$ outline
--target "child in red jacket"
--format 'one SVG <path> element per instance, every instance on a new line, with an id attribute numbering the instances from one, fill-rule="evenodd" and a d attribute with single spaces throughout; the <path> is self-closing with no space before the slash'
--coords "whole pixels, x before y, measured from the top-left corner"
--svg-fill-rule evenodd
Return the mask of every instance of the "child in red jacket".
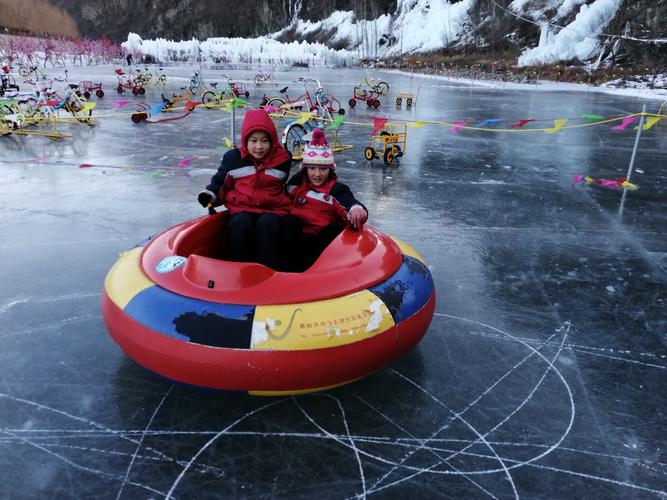
<path id="1" fill-rule="evenodd" d="M 285 258 L 287 271 L 300 272 L 311 266 L 323 251 L 348 223 L 355 229 L 361 228 L 368 218 L 368 211 L 355 197 L 347 185 L 337 181 L 332 150 L 327 143 L 324 133 L 316 128 L 312 134 L 312 138 L 305 148 L 300 172 L 290 179 L 288 186 L 288 193 L 292 202 L 290 213 L 284 220 L 284 236 L 287 240 L 282 245 L 289 251 Z"/>
<path id="2" fill-rule="evenodd" d="M 241 135 L 241 146 L 225 153 L 220 166 L 205 190 L 199 193 L 198 201 L 204 207 L 224 204 L 230 213 L 228 224 L 230 259 L 241 262 L 258 262 L 274 269 L 281 268 L 278 245 L 282 218 L 289 213 L 290 200 L 283 189 L 291 166 L 291 156 L 280 143 L 275 126 L 266 110 L 247 110 L 242 126 Z"/>

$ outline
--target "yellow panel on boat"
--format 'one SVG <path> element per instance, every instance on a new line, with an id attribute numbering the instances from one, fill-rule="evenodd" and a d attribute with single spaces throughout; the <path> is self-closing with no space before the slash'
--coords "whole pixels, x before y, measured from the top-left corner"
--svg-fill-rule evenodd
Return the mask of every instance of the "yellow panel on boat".
<path id="1" fill-rule="evenodd" d="M 116 305 L 122 309 L 128 304 L 133 297 L 143 290 L 155 284 L 142 272 L 140 264 L 140 259 L 143 247 L 137 247 L 122 253 L 105 278 L 104 287 L 106 292 L 109 297 Z"/>
<path id="2" fill-rule="evenodd" d="M 367 289 L 347 296 L 321 301 L 298 304 L 274 306 L 257 306 L 254 317 L 251 342 L 251 350 L 306 350 L 340 346 L 353 343 L 374 336 L 387 330 L 395 325 L 391 313 L 383 302 L 374 294 Z"/>
<path id="3" fill-rule="evenodd" d="M 403 241 L 393 236 L 389 236 L 399 247 L 402 253 L 409 256 L 413 257 L 418 260 L 425 265 L 426 265 L 424 260 L 422 256 L 411 246 Z"/>

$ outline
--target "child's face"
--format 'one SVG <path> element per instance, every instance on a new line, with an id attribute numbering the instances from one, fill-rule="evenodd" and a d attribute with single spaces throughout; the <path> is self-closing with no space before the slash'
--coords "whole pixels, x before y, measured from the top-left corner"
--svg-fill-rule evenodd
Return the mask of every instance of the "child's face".
<path id="1" fill-rule="evenodd" d="M 271 148 L 271 143 L 269 137 L 265 132 L 259 131 L 255 131 L 248 136 L 246 148 L 252 157 L 258 160 L 260 160 L 268 154 Z"/>
<path id="2" fill-rule="evenodd" d="M 307 174 L 309 182 L 316 187 L 322 186 L 329 178 L 330 168 L 328 167 L 307 167 Z"/>

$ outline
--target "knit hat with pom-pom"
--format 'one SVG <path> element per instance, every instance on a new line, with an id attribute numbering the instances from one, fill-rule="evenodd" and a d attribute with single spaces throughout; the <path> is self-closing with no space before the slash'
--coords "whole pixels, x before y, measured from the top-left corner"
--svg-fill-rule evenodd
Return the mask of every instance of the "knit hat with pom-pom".
<path id="1" fill-rule="evenodd" d="M 332 149 L 328 144 L 324 132 L 320 129 L 314 129 L 312 133 L 312 137 L 308 144 L 304 147 L 303 158 L 301 168 L 314 167 L 328 167 L 335 170 L 336 165 L 335 164 Z"/>

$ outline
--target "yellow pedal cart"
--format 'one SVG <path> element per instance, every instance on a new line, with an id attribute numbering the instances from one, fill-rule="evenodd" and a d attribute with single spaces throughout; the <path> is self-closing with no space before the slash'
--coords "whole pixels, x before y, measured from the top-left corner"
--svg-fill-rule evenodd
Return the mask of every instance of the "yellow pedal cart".
<path id="1" fill-rule="evenodd" d="M 364 149 L 364 155 L 367 160 L 379 159 L 381 154 L 385 164 L 391 164 L 394 158 L 401 157 L 405 154 L 407 147 L 407 124 L 395 124 L 393 125 L 384 125 L 380 131 L 371 137 L 371 146 Z"/>
<path id="2" fill-rule="evenodd" d="M 409 93 L 398 93 L 396 96 L 395 102 L 397 107 L 401 106 L 405 99 L 406 107 L 410 107 L 414 104 L 416 104 L 416 98 L 413 94 Z"/>

